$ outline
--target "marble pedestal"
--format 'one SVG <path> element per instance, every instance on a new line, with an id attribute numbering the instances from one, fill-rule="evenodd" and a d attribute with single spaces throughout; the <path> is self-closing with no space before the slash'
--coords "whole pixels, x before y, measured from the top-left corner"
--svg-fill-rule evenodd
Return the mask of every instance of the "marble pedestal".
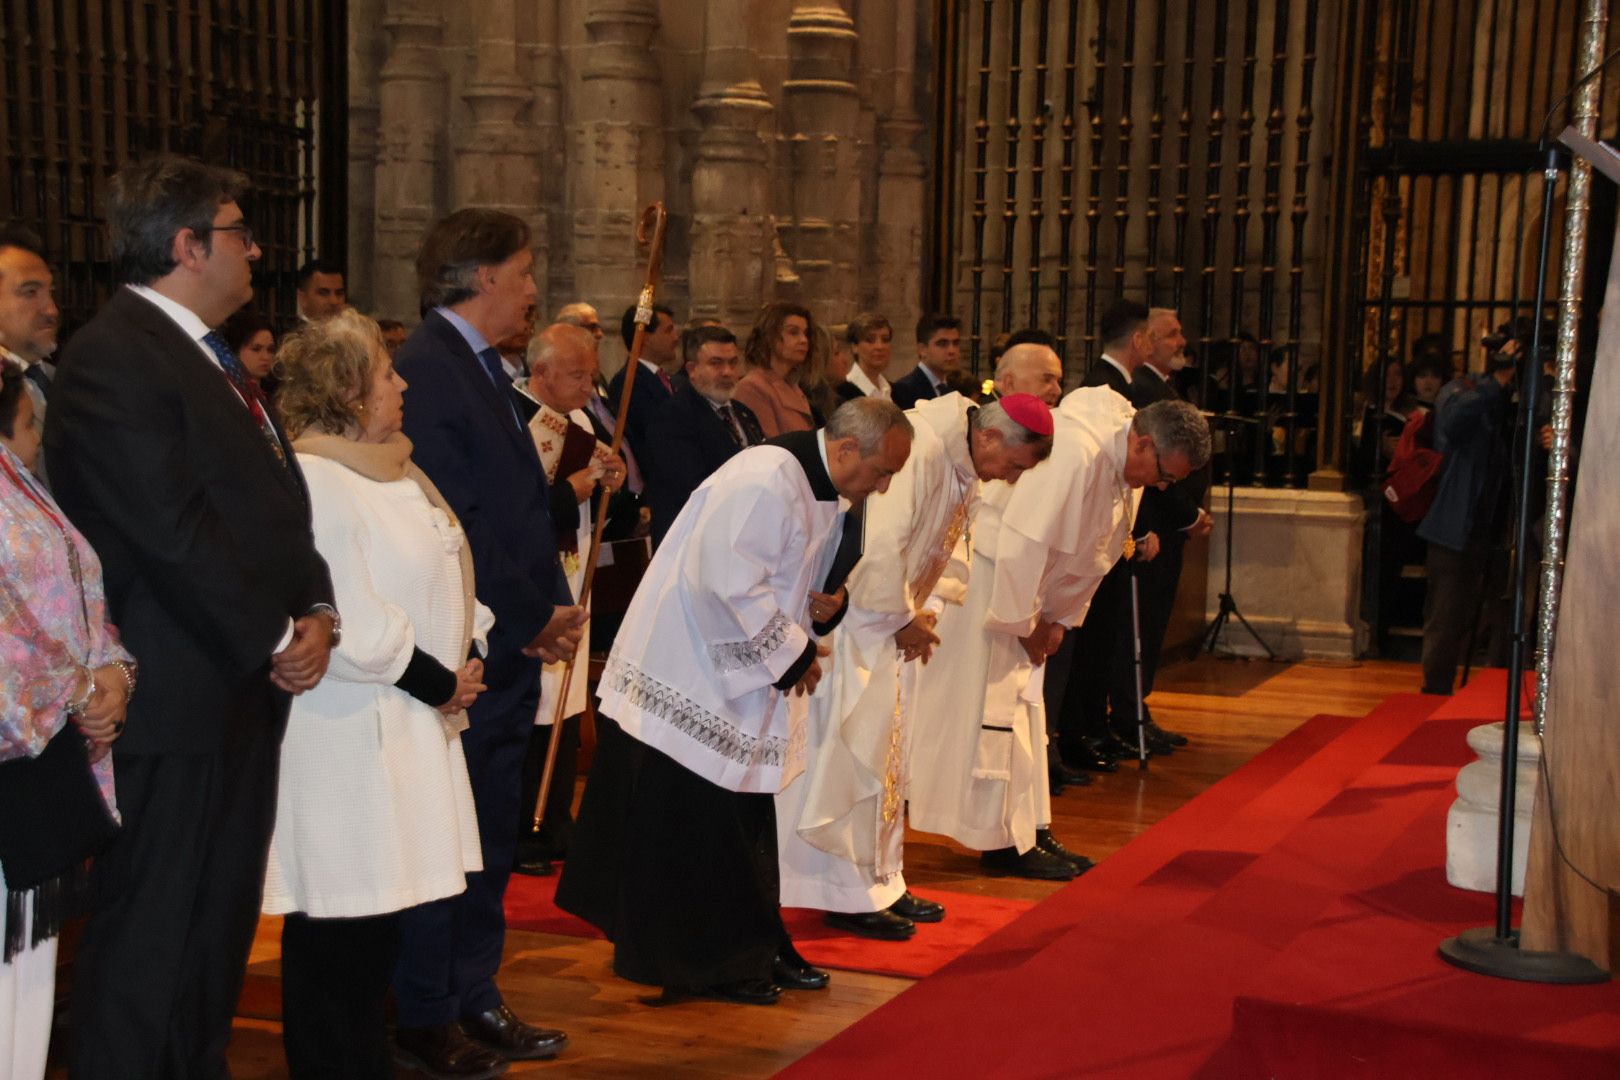
<path id="1" fill-rule="evenodd" d="M 1361 496 L 1337 492 L 1239 487 L 1233 495 L 1234 536 L 1233 595 L 1244 618 L 1280 657 L 1352 659 L 1364 651 L 1367 633 L 1359 617 L 1364 509 Z M 1211 490 L 1210 501 L 1215 524 L 1209 549 L 1205 625 L 1217 614 L 1225 574 L 1227 493 L 1224 485 Z M 1219 651 L 1251 656 L 1265 654 L 1235 618 L 1222 630 Z"/>
<path id="2" fill-rule="evenodd" d="M 1480 759 L 1461 768 L 1456 781 L 1458 796 L 1447 814 L 1447 878 L 1451 885 L 1476 891 L 1494 892 L 1496 887 L 1499 797 L 1501 780 L 1503 724 L 1499 722 L 1472 728 L 1466 740 Z M 1530 724 L 1522 724 L 1519 733 L 1512 875 L 1512 893 L 1522 896 L 1542 744 Z"/>

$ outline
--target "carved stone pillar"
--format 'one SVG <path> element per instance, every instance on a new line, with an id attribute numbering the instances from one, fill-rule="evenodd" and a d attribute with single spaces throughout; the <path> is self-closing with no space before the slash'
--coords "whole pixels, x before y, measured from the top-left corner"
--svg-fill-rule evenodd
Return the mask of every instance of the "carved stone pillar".
<path id="1" fill-rule="evenodd" d="M 916 52 L 916 0 L 896 0 L 891 15 L 895 19 L 893 101 L 880 123 L 878 143 L 883 149 L 878 165 L 877 234 L 877 304 L 897 329 L 894 337 L 904 341 L 919 317 L 922 288 L 922 239 L 924 207 L 926 199 L 924 162 L 914 146 L 923 126 L 914 106 L 914 76 Z"/>
<path id="2" fill-rule="evenodd" d="M 378 91 L 379 71 L 386 44 L 381 29 L 383 0 L 350 0 L 350 24 L 353 29 L 349 39 L 348 130 L 349 154 L 348 179 L 349 201 L 346 285 L 350 301 L 362 310 L 371 311 L 376 303 L 373 282 L 376 253 L 376 177 L 380 107 Z"/>
<path id="3" fill-rule="evenodd" d="M 437 216 L 437 164 L 442 155 L 446 117 L 445 78 L 437 56 L 443 34 L 443 21 L 420 0 L 389 0 L 383 24 L 391 45 L 379 75 L 379 116 L 376 179 L 376 277 L 373 288 L 375 314 L 415 322 L 419 300 L 413 262 L 426 229 Z"/>
<path id="4" fill-rule="evenodd" d="M 597 305 L 605 319 L 616 321 L 639 291 L 644 260 L 634 240 L 635 226 L 645 205 L 662 196 L 664 145 L 661 86 L 657 67 L 650 54 L 651 40 L 659 25 L 657 0 L 587 0 L 585 8 L 586 47 L 583 51 L 570 172 L 573 208 L 574 297 Z"/>
<path id="5" fill-rule="evenodd" d="M 788 30 L 789 77 L 783 85 L 785 119 L 782 152 L 788 161 L 791 203 L 779 215 L 778 227 L 801 282 L 800 298 L 821 321 L 845 319 L 858 302 L 859 206 L 858 150 L 857 141 L 860 105 L 851 70 L 857 38 L 852 19 L 833 0 L 802 0 L 793 7 Z"/>
<path id="6" fill-rule="evenodd" d="M 738 331 L 749 327 L 770 292 L 775 270 L 770 212 L 770 177 L 767 148 L 759 134 L 773 107 L 753 72 L 741 0 L 707 0 L 705 30 L 704 79 L 693 108 L 701 123 L 692 176 L 692 227 L 689 278 L 692 317 L 714 317 Z"/>
<path id="7" fill-rule="evenodd" d="M 454 207 L 475 206 L 506 211 L 527 221 L 533 230 L 537 259 L 545 259 L 545 225 L 539 205 L 538 178 L 538 141 L 528 113 L 535 96 L 518 73 L 514 0 L 483 0 L 472 7 L 476 40 L 473 70 L 462 96 L 472 120 L 454 132 L 455 166 Z M 547 267 L 537 262 L 537 282 L 544 279 Z"/>
<path id="8" fill-rule="evenodd" d="M 531 46 L 534 98 L 532 114 L 536 149 L 538 210 L 535 216 L 537 262 L 534 270 L 545 322 L 571 299 L 572 274 L 566 270 L 571 237 L 566 214 L 559 211 L 567 204 L 567 159 L 565 133 L 562 124 L 562 67 L 559 45 L 560 3 L 550 3 L 539 8 L 535 40 Z"/>

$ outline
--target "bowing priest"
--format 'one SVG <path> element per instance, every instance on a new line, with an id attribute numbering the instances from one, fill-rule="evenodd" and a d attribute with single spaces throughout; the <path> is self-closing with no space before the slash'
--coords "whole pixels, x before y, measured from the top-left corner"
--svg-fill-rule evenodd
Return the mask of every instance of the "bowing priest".
<path id="1" fill-rule="evenodd" d="M 816 693 L 809 697 L 805 772 L 790 781 L 776 798 L 782 905 L 826 911 L 828 925 L 863 936 L 894 941 L 912 936 L 916 923 L 942 920 L 944 907 L 908 893 L 902 872 L 904 781 L 911 687 L 938 640 L 932 629 L 939 610 L 927 603 L 963 532 L 980 480 L 1012 483 L 1050 454 L 1053 427 L 1049 406 L 1030 394 L 1012 394 L 983 407 L 954 392 L 919 403 L 908 415 L 915 432 L 911 455 L 887 490 L 867 499 L 864 554 L 849 579 L 849 612 L 829 638 L 832 650 Z"/>
<path id="2" fill-rule="evenodd" d="M 860 551 L 859 520 L 850 514 L 870 493 L 884 491 L 911 451 L 912 425 L 892 402 L 864 398 L 842 405 L 824 430 L 791 434 L 733 456 L 693 493 L 658 550 L 627 612 L 601 680 L 598 748 L 557 895 L 558 905 L 598 926 L 615 945 L 615 973 L 638 982 L 752 1004 L 774 1004 L 782 990 L 825 987 L 826 975 L 806 966 L 793 949 L 780 920 L 774 796 L 804 743 L 790 732 L 787 698 L 814 691 L 826 652 L 811 635 L 830 631 L 847 607 L 842 584 Z"/>
<path id="3" fill-rule="evenodd" d="M 1051 834 L 1041 667 L 1060 642 L 1064 628 L 1078 626 L 1100 581 L 1124 549 L 1139 487 L 1175 483 L 1209 458 L 1209 431 L 1197 409 L 1184 402 L 1161 402 L 1138 413 L 1108 388 L 1083 388 L 1068 394 L 1056 412 L 1053 455 L 1016 485 L 987 484 L 972 524 L 971 575 L 963 601 L 939 620 L 940 646 L 933 661 L 941 675 L 919 683 L 909 793 L 913 827 L 947 835 L 981 852 L 985 869 L 1027 877 L 1063 880 L 1090 867 L 1090 861 L 1065 849 Z"/>
<path id="4" fill-rule="evenodd" d="M 527 353 L 528 381 L 522 389 L 523 404 L 533 410 L 527 422 L 550 488 L 550 518 L 570 593 L 579 597 L 594 526 L 596 498 L 610 496 L 623 486 L 627 467 L 597 435 L 585 407 L 591 395 L 597 365 L 595 340 L 588 329 L 557 323 L 531 338 Z M 520 833 L 514 870 L 529 875 L 551 874 L 551 860 L 564 857 L 572 824 L 571 814 L 581 715 L 586 711 L 589 622 L 579 642 L 574 647 L 572 661 L 576 669 L 569 681 L 561 731 L 552 731 L 568 659 L 545 662 L 540 674 L 540 698 L 523 771 L 523 795 L 519 807 Z M 544 762 L 551 738 L 561 739 L 548 800 L 537 826 L 533 815 Z"/>

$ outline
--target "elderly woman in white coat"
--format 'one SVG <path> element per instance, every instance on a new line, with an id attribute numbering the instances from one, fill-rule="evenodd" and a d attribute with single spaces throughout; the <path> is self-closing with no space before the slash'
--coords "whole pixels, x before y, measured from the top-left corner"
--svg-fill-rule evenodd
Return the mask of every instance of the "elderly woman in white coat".
<path id="1" fill-rule="evenodd" d="M 393 1077 L 383 1003 L 396 960 L 398 911 L 462 892 L 465 873 L 482 868 L 476 817 L 459 734 L 467 725 L 465 710 L 483 689 L 481 661 L 469 658 L 472 646 L 481 646 L 494 617 L 474 598 L 472 566 L 465 536 L 438 492 L 410 460 L 411 444 L 401 432 L 404 382 L 395 372 L 376 323 L 350 309 L 289 336 L 277 358 L 284 373 L 278 401 L 308 486 L 317 548 L 330 566 L 343 631 L 323 682 L 294 700 L 282 751 L 277 818 L 267 873 L 263 910 L 285 916 L 282 940 L 284 1043 L 292 1077 Z"/>

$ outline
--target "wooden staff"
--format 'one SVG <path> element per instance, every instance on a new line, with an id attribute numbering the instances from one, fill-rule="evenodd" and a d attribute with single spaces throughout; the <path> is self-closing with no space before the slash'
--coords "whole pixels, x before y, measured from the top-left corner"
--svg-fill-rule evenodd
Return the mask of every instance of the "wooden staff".
<path id="1" fill-rule="evenodd" d="M 661 274 L 667 219 L 664 203 L 654 202 L 644 211 L 637 228 L 637 243 L 649 248 L 646 276 L 639 298 L 635 317 L 636 329 L 629 351 L 610 452 L 614 456 L 620 455 L 627 423 L 629 405 L 647 330 L 654 318 L 653 307 L 656 290 Z M 534 827 L 539 828 L 554 773 L 567 699 L 579 651 L 577 647 L 566 659 L 557 699 L 552 729 L 533 813 Z M 578 602 L 579 606 L 587 608 L 598 563 L 610 500 L 604 492 L 598 506 Z"/>

